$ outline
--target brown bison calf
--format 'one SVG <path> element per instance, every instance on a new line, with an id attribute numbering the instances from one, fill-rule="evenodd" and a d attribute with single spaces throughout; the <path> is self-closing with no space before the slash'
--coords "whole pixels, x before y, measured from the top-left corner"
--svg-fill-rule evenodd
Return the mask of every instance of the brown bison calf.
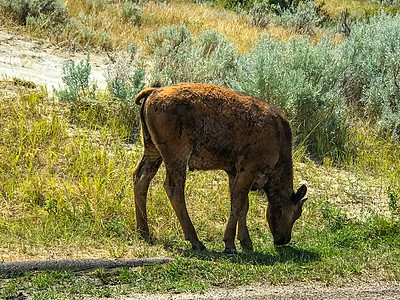
<path id="1" fill-rule="evenodd" d="M 262 189 L 266 192 L 268 199 L 267 219 L 275 242 L 278 246 L 290 242 L 293 224 L 301 215 L 306 189 L 304 185 L 295 193 L 293 189 L 292 148 L 292 136 L 289 123 L 277 108 L 259 99 L 218 86 L 206 84 L 180 84 L 160 88 L 149 88 L 141 91 L 136 98 L 136 103 L 141 105 L 141 118 L 144 147 L 143 157 L 133 174 L 137 227 L 142 236 L 148 236 L 149 230 L 147 222 L 146 199 L 149 184 L 163 160 L 166 168 L 166 176 L 164 187 L 181 225 L 186 239 L 190 241 L 194 249 L 206 249 L 199 240 L 186 208 L 184 189 L 187 168 L 204 170 L 221 169 L 228 173 L 231 198 L 231 211 L 224 237 L 226 253 L 236 253 L 234 240 L 238 223 L 238 238 L 245 249 L 253 249 L 246 223 L 246 217 L 249 206 L 248 194 L 250 190 Z"/>

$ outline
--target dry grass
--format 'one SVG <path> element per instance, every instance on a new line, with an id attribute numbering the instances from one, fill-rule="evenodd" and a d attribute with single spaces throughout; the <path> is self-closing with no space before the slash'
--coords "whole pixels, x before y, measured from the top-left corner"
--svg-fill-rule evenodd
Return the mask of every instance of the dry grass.
<path id="1" fill-rule="evenodd" d="M 101 47 L 107 48 L 108 42 L 104 40 L 109 33 L 109 40 L 115 50 L 125 50 L 127 46 L 135 40 L 138 44 L 142 44 L 147 35 L 157 31 L 164 26 L 170 26 L 184 23 L 195 37 L 204 30 L 216 29 L 220 33 L 226 35 L 229 41 L 235 44 L 238 51 L 245 52 L 252 48 L 260 36 L 269 35 L 273 38 L 288 40 L 294 35 L 292 29 L 271 24 L 265 28 L 250 25 L 249 17 L 208 4 L 196 4 L 180 0 L 170 0 L 166 2 L 150 1 L 145 4 L 143 17 L 137 25 L 125 21 L 122 12 L 124 3 L 116 1 L 94 9 L 89 7 L 85 0 L 65 0 L 70 16 L 77 20 L 78 28 L 73 32 L 66 30 L 61 38 L 57 38 L 59 44 L 70 45 L 92 49 Z M 379 6 L 371 1 L 351 1 L 347 0 L 335 1 L 325 1 L 325 8 L 332 17 L 337 17 L 344 9 L 349 9 L 351 14 L 362 14 L 367 10 L 375 9 Z M 2 21 L 3 27 L 14 30 L 25 31 L 22 27 L 16 26 L 6 18 Z M 48 36 L 48 33 L 37 28 L 29 28 L 29 34 L 42 37 Z M 317 32 L 316 40 L 327 33 Z M 87 31 L 93 31 L 89 38 L 87 35 Z M 323 2 L 319 0 L 317 4 Z"/>
<path id="2" fill-rule="evenodd" d="M 79 0 L 70 0 L 65 2 L 69 8 L 70 16 L 80 19 L 78 16 L 83 12 L 87 17 L 84 25 L 92 29 L 106 32 L 111 31 L 111 40 L 116 47 L 124 49 L 128 45 L 135 39 L 139 44 L 142 43 L 146 36 L 158 30 L 162 27 L 176 25 L 183 22 L 191 31 L 196 36 L 204 30 L 216 29 L 220 33 L 226 35 L 231 42 L 236 44 L 239 51 L 244 52 L 251 48 L 260 35 L 271 35 L 271 37 L 286 40 L 290 39 L 292 33 L 290 29 L 272 25 L 267 28 L 262 28 L 251 26 L 247 17 L 224 9 L 219 7 L 213 7 L 208 4 L 196 4 L 190 3 L 180 0 L 170 0 L 167 4 L 151 1 L 146 4 L 142 20 L 137 26 L 123 21 L 122 14 L 122 4 L 117 3 L 108 5 L 106 9 L 90 11 L 85 1 Z"/>
<path id="3" fill-rule="evenodd" d="M 376 9 L 379 5 L 377 3 L 370 0 L 361 0 L 357 1 L 351 0 L 316 0 L 315 2 L 318 4 L 325 3 L 324 8 L 329 14 L 333 18 L 338 16 L 347 9 L 351 14 L 358 15 L 363 15 L 365 11 Z"/>
<path id="4" fill-rule="evenodd" d="M 206 30 L 216 29 L 220 33 L 226 35 L 229 41 L 235 44 L 238 51 L 245 52 L 252 48 L 260 36 L 269 35 L 274 39 L 289 40 L 294 34 L 292 29 L 272 24 L 265 28 L 250 25 L 249 17 L 209 4 L 196 4 L 180 0 L 170 0 L 166 2 L 150 1 L 146 4 L 141 22 L 135 25 L 124 21 L 122 14 L 123 3 L 110 3 L 104 9 L 90 10 L 85 0 L 67 0 L 66 3 L 69 9 L 70 16 L 76 18 L 82 22 L 81 26 L 85 26 L 97 32 L 98 37 L 105 32 L 111 32 L 111 41 L 116 49 L 124 49 L 134 40 L 141 45 L 147 35 L 157 31 L 164 26 L 166 27 L 183 23 L 191 32 L 195 36 Z M 342 0 L 340 1 L 325 1 L 325 8 L 332 17 L 336 17 L 347 8 L 351 14 L 361 14 L 367 10 L 376 9 L 377 5 L 370 1 L 356 1 Z M 326 33 L 318 32 L 315 38 L 317 40 Z M 84 21 L 79 15 L 85 14 Z M 318 0 L 317 4 L 323 2 Z"/>
<path id="5" fill-rule="evenodd" d="M 191 31 L 196 36 L 204 30 L 216 29 L 220 33 L 226 35 L 229 40 L 237 45 L 238 49 L 243 52 L 251 48 L 258 39 L 259 36 L 266 35 L 271 35 L 271 37 L 286 40 L 292 38 L 292 33 L 290 29 L 272 25 L 266 28 L 262 28 L 250 26 L 248 18 L 242 15 L 216 7 L 212 7 L 206 4 L 201 5 L 189 3 L 182 1 L 172 1 L 166 6 L 164 6 L 151 2 L 146 6 L 145 20 L 143 22 L 143 33 L 148 34 L 158 29 L 162 26 L 169 26 L 183 22 Z"/>

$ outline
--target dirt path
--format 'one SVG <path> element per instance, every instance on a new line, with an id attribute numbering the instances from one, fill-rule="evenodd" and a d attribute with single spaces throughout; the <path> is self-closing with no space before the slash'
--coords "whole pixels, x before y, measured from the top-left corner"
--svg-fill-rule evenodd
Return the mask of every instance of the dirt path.
<path id="1" fill-rule="evenodd" d="M 119 296 L 112 299 L 125 300 L 131 300 L 135 299 L 144 300 L 168 299 L 185 300 L 193 299 L 198 300 L 212 299 L 225 300 L 250 300 L 273 299 L 294 299 L 298 300 L 305 299 L 325 299 L 333 300 L 356 299 L 380 299 L 385 300 L 400 299 L 400 282 L 356 282 L 351 284 L 347 284 L 339 287 L 319 284 L 299 283 L 287 285 L 257 285 L 245 286 L 232 289 L 227 289 L 219 288 L 211 290 L 202 295 L 198 294 L 190 294 L 186 293 L 178 294 L 152 294 L 148 293 L 142 294 L 132 294 L 128 296 Z"/>
<path id="2" fill-rule="evenodd" d="M 44 85 L 50 91 L 63 85 L 62 80 L 62 69 L 64 64 L 70 60 L 77 62 L 87 58 L 86 53 L 74 53 L 63 50 L 58 47 L 42 41 L 22 38 L 16 35 L 0 31 L 0 76 L 4 76 L 8 79 L 16 78 L 34 82 L 35 84 Z M 101 89 L 106 87 L 105 74 L 107 67 L 107 57 L 90 53 L 90 59 L 92 70 L 92 74 L 91 79 L 95 81 Z"/>

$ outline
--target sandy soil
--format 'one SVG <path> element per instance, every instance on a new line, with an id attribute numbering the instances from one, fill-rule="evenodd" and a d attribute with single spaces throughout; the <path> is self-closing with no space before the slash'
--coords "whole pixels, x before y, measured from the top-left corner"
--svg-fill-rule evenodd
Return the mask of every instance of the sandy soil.
<path id="1" fill-rule="evenodd" d="M 177 294 L 153 294 L 149 293 L 120 296 L 107 298 L 111 298 L 124 300 L 131 299 L 144 299 L 148 300 L 159 299 L 333 299 L 400 299 L 400 282 L 354 282 L 343 286 L 332 286 L 319 284 L 299 283 L 282 286 L 278 285 L 258 285 L 244 286 L 232 289 L 217 288 L 210 290 L 204 294 L 191 294 L 187 293 Z M 0 30 L 0 75 L 8 79 L 15 77 L 46 86 L 49 91 L 62 85 L 62 66 L 71 59 L 77 62 L 87 58 L 85 53 L 72 53 L 46 42 L 22 38 Z M 91 53 L 90 58 L 92 69 L 92 78 L 101 89 L 106 87 L 105 75 L 108 61 L 107 57 Z"/>
<path id="2" fill-rule="evenodd" d="M 87 53 L 83 53 L 69 52 L 43 41 L 22 38 L 13 34 L 2 31 L 0 31 L 0 76 L 4 76 L 8 79 L 16 78 L 34 82 L 35 84 L 44 85 L 50 91 L 63 85 L 62 81 L 63 65 L 71 59 L 77 63 L 87 58 Z M 92 68 L 92 73 L 91 78 L 101 89 L 106 87 L 105 75 L 108 60 L 106 56 L 101 56 L 96 54 L 90 53 L 90 60 Z"/>
<path id="3" fill-rule="evenodd" d="M 213 289 L 203 294 L 191 294 L 187 293 L 177 294 L 152 294 L 148 293 L 114 297 L 114 299 L 123 300 L 131 300 L 135 299 L 142 300 L 170 299 L 183 300 L 187 300 L 191 299 L 196 300 L 214 299 L 223 300 L 250 300 L 273 299 L 325 299 L 333 300 L 356 299 L 383 299 L 387 300 L 400 299 L 400 283 L 396 282 L 358 282 L 341 286 L 331 286 L 327 285 L 298 283 L 287 285 L 257 285 L 245 286 L 232 289 L 225 289 L 221 288 Z"/>

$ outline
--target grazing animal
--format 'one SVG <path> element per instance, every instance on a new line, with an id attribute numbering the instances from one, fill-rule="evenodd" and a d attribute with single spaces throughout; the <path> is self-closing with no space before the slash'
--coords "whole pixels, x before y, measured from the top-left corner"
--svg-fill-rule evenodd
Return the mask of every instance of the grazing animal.
<path id="1" fill-rule="evenodd" d="M 238 238 L 243 248 L 248 249 L 253 248 L 246 223 L 246 217 L 249 207 L 248 194 L 250 190 L 262 189 L 266 192 L 268 199 L 267 218 L 276 246 L 289 243 L 294 222 L 300 217 L 305 200 L 306 186 L 302 185 L 296 193 L 293 189 L 292 147 L 292 135 L 289 123 L 276 107 L 264 101 L 248 95 L 210 84 L 179 84 L 160 88 L 146 88 L 137 95 L 135 102 L 141 105 L 141 119 L 144 148 L 143 158 L 133 173 L 137 229 L 144 238 L 150 234 L 147 222 L 146 201 L 148 187 L 163 160 L 166 168 L 165 190 L 182 227 L 185 237 L 195 249 L 206 249 L 199 240 L 188 213 L 185 202 L 184 189 L 187 168 L 204 170 L 221 169 L 228 173 L 231 198 L 231 211 L 224 236 L 225 248 L 226 253 L 236 253 L 234 240 L 238 226 Z"/>

